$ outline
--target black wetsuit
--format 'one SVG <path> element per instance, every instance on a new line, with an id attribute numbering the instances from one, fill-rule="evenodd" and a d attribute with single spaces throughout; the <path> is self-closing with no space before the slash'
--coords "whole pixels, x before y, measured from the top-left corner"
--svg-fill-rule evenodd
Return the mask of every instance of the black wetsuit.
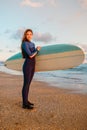
<path id="1" fill-rule="evenodd" d="M 25 60 L 23 66 L 23 72 L 24 80 L 22 92 L 23 104 L 27 105 L 28 103 L 28 96 L 30 84 L 34 75 L 35 69 L 35 56 L 32 58 L 28 57 L 31 56 L 36 52 L 38 51 L 36 49 L 34 43 L 26 41 L 24 43 L 23 41 L 22 48 L 23 58 L 25 58 Z"/>

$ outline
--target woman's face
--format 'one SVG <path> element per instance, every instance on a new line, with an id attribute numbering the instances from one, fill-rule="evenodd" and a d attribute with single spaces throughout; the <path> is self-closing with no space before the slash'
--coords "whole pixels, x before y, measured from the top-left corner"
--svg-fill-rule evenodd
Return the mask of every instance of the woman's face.
<path id="1" fill-rule="evenodd" d="M 26 37 L 28 41 L 32 41 L 31 40 L 33 36 L 32 32 L 28 31 L 26 34 Z"/>

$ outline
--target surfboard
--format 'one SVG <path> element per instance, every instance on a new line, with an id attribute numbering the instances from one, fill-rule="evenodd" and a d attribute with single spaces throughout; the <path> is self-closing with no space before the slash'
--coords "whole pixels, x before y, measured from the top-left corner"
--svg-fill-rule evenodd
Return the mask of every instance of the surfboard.
<path id="1" fill-rule="evenodd" d="M 45 71 L 58 70 L 62 70 L 72 68 L 77 66 L 83 63 L 84 59 L 84 54 L 83 50 L 79 47 L 74 45 L 68 44 L 57 44 L 53 45 L 43 46 L 40 51 L 36 57 L 36 65 L 35 70 L 36 72 L 41 71 Z M 6 67 L 11 69 L 21 71 L 22 69 L 23 64 L 25 59 L 22 58 L 21 52 L 18 53 L 12 56 L 6 60 L 5 65 Z"/>

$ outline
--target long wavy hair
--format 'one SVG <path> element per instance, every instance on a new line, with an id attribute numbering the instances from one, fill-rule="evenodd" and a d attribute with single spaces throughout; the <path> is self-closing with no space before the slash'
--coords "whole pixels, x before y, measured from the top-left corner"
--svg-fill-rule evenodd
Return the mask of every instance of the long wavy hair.
<path id="1" fill-rule="evenodd" d="M 24 55 L 22 47 L 23 42 L 28 41 L 26 37 L 27 32 L 31 32 L 33 35 L 33 31 L 30 29 L 26 29 L 24 33 L 22 38 L 21 49 L 22 57 L 24 57 Z"/>

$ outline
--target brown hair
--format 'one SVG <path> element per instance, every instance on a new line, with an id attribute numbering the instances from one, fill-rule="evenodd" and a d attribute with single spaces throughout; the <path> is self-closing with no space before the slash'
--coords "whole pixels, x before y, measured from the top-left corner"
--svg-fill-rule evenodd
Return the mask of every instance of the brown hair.
<path id="1" fill-rule="evenodd" d="M 23 50 L 22 49 L 22 45 L 24 41 L 28 41 L 26 37 L 27 32 L 29 32 L 30 31 L 33 35 L 33 31 L 31 29 L 27 29 L 27 31 L 26 29 L 23 35 L 21 46 L 22 57 L 24 57 Z"/>
<path id="2" fill-rule="evenodd" d="M 24 41 L 28 41 L 27 40 L 26 36 L 27 32 L 31 32 L 33 35 L 33 31 L 30 29 L 26 29 L 28 30 L 25 30 L 22 40 L 22 44 Z"/>

